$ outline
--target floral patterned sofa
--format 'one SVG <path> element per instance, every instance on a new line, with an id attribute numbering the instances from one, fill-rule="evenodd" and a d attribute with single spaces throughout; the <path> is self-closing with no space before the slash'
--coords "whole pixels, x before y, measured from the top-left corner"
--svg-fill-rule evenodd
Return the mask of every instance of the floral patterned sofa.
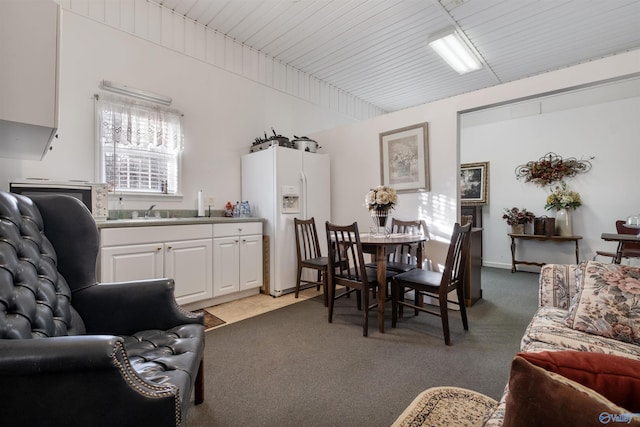
<path id="1" fill-rule="evenodd" d="M 595 426 L 624 424 L 640 426 L 640 268 L 588 261 L 577 265 L 550 264 L 542 267 L 539 280 L 539 307 L 526 329 L 521 342 L 521 350 L 513 359 L 508 383 L 499 402 L 474 391 L 452 387 L 433 387 L 420 394 L 394 423 L 393 427 L 424 426 L 487 426 L 491 427 L 552 426 L 568 425 Z"/>
<path id="2" fill-rule="evenodd" d="M 576 265 L 550 264 L 543 266 L 540 273 L 539 308 L 525 331 L 521 344 L 521 352 L 529 353 L 555 352 L 568 350 L 601 354 L 634 359 L 640 362 L 640 268 L 589 261 Z M 503 426 L 508 397 L 510 392 L 508 384 L 498 405 L 485 422 L 484 426 Z M 636 362 L 628 361 L 637 369 Z M 633 396 L 637 401 L 640 396 Z"/>

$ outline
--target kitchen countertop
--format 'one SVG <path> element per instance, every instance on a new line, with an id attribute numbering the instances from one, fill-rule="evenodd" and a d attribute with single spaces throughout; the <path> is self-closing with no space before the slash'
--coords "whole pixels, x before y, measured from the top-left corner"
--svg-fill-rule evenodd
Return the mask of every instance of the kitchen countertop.
<path id="1" fill-rule="evenodd" d="M 155 226 L 176 225 L 205 224 L 225 223 L 264 222 L 264 218 L 250 217 L 193 217 L 171 218 L 163 218 L 152 217 L 148 218 L 124 219 L 105 220 L 103 221 L 95 221 L 98 229 L 111 228 L 138 227 Z"/>

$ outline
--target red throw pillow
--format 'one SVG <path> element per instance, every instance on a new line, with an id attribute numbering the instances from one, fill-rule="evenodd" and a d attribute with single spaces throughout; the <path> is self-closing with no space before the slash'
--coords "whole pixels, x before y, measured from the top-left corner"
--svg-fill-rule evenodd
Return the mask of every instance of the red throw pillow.
<path id="1" fill-rule="evenodd" d="M 615 425 L 626 425 L 640 427 L 640 417 L 630 410 L 615 404 L 599 393 L 592 389 L 555 372 L 549 371 L 528 361 L 521 354 L 514 357 L 511 367 L 509 382 L 509 390 L 506 396 L 506 403 L 502 427 L 518 427 L 527 426 L 536 427 L 559 426 L 591 426 L 596 427 L 611 423 Z M 556 366 L 554 361 L 549 366 Z"/>
<path id="2" fill-rule="evenodd" d="M 547 351 L 549 352 L 532 353 L 522 352 L 517 354 L 531 363 L 548 371 L 556 373 L 592 389 L 617 405 L 636 413 L 640 412 L 640 361 L 624 357 L 591 352 L 573 351 Z"/>

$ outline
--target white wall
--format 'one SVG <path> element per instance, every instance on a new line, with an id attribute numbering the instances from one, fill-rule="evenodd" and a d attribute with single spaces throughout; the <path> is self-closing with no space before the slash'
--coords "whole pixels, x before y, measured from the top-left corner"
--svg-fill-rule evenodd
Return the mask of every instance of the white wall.
<path id="1" fill-rule="evenodd" d="M 447 135 L 447 129 L 456 129 L 456 114 L 428 103 L 423 107 L 411 109 L 355 124 L 313 134 L 314 139 L 323 140 L 328 152 L 332 154 L 331 172 L 332 206 L 332 221 L 341 225 L 357 221 L 363 231 L 367 231 L 372 222 L 367 209 L 364 205 L 365 194 L 370 188 L 380 183 L 380 172 L 379 133 L 423 122 L 429 122 L 430 192 L 399 194 L 399 201 L 392 215 L 402 219 L 424 218 L 428 225 L 430 234 L 433 241 L 426 250 L 436 261 L 444 258 L 443 254 L 444 248 L 443 242 L 448 241 L 453 224 L 456 218 L 457 165 L 458 161 L 456 135 Z"/>
<path id="2" fill-rule="evenodd" d="M 357 221 L 367 225 L 371 222 L 363 202 L 366 190 L 380 182 L 379 167 L 379 133 L 423 122 L 429 122 L 429 134 L 431 191 L 427 193 L 402 194 L 395 215 L 405 218 L 421 217 L 429 224 L 432 241 L 426 251 L 436 265 L 443 262 L 444 242 L 448 241 L 453 224 L 459 217 L 458 188 L 459 142 L 458 114 L 488 106 L 501 104 L 588 84 L 640 73 L 640 50 L 623 54 L 457 96 L 334 129 L 315 133 L 313 137 L 322 140 L 332 156 L 332 217 L 335 222 L 342 223 Z M 636 170 L 608 166 L 598 171 L 615 170 L 615 176 L 600 176 L 603 181 L 613 185 L 617 182 L 636 182 Z M 628 129 L 637 118 L 637 114 L 617 123 Z M 497 153 L 486 152 L 481 161 L 491 160 L 495 156 L 500 156 L 506 150 L 502 149 Z M 486 242 L 494 240 L 495 228 L 484 233 Z M 496 237 L 504 241 L 506 229 L 502 228 Z M 603 230 L 594 228 L 590 233 L 599 235 Z M 631 144 L 631 153 L 637 157 L 637 149 Z M 603 132 L 603 141 L 610 137 L 611 133 Z M 500 179 L 492 179 L 492 195 L 493 187 Z M 595 171 L 588 178 L 594 180 L 597 176 Z M 584 227 L 578 223 L 578 231 L 583 231 Z M 524 156 L 523 161 L 529 161 L 531 156 Z M 636 190 L 633 197 L 638 198 Z"/>
<path id="3" fill-rule="evenodd" d="M 94 156 L 93 97 L 101 80 L 106 79 L 170 96 L 174 99 L 173 105 L 185 114 L 187 145 L 184 158 L 184 200 L 152 200 L 160 209 L 195 208 L 195 193 L 202 188 L 207 196 L 216 197 L 216 207 L 222 207 L 226 200 L 238 200 L 240 193 L 240 155 L 247 152 L 252 140 L 273 125 L 283 135 L 305 134 L 316 139 L 332 157 L 332 217 L 335 222 L 343 223 L 358 220 L 366 230 L 371 222 L 363 202 L 366 190 L 379 183 L 379 133 L 423 122 L 429 122 L 430 172 L 431 192 L 402 194 L 395 215 L 404 218 L 421 217 L 429 223 L 432 242 L 428 250 L 436 263 L 440 261 L 453 224 L 458 218 L 459 113 L 640 73 L 640 54 L 639 50 L 477 91 L 359 122 L 338 112 L 221 68 L 199 58 L 113 28 L 65 9 L 62 14 L 61 39 L 59 140 L 54 143 L 54 149 L 40 162 L 0 159 L 0 186 L 6 190 L 9 179 L 23 177 L 46 177 L 54 179 L 94 179 Z M 588 179 L 597 178 L 596 171 L 615 171 L 611 176 L 602 176 L 602 183 L 636 182 L 636 170 L 596 165 Z M 125 208 L 137 209 L 148 206 L 148 201 L 126 201 Z M 493 240 L 496 229 L 485 232 L 485 242 Z M 525 162 L 547 151 L 537 151 L 524 157 Z M 609 128 L 610 132 L 602 129 L 604 141 L 617 128 Z M 615 122 L 622 128 L 635 120 L 631 117 L 626 123 Z M 503 229 L 497 233 L 499 239 L 505 239 Z M 593 203 L 594 197 L 586 197 L 586 203 Z M 588 228 L 592 236 L 601 233 Z M 500 263 L 500 255 L 490 262 Z M 632 156 L 638 152 L 626 147 Z M 570 157 L 574 152 L 559 152 Z M 492 178 L 492 188 L 499 181 Z M 628 192 L 637 199 L 637 193 Z"/>
<path id="4" fill-rule="evenodd" d="M 542 187 L 516 179 L 514 170 L 518 166 L 539 158 L 549 151 L 566 158 L 591 159 L 592 171 L 566 180 L 570 188 L 580 193 L 584 205 L 573 212 L 574 233 L 585 237 L 580 243 L 580 259 L 591 259 L 597 250 L 615 250 L 616 244 L 602 241 L 599 235 L 603 232 L 615 232 L 614 221 L 640 211 L 640 194 L 629 187 L 640 160 L 640 145 L 636 143 L 640 128 L 640 96 L 597 103 L 598 93 L 592 93 L 594 104 L 575 106 L 557 111 L 544 112 L 547 103 L 553 103 L 555 99 L 530 101 L 513 107 L 515 112 L 542 106 L 543 113 L 511 119 L 507 118 L 461 127 L 461 162 L 490 161 L 490 185 L 489 204 L 483 207 L 483 226 L 485 235 L 483 259 L 484 265 L 511 268 L 510 240 L 506 234 L 510 229 L 501 218 L 504 208 L 516 207 L 525 208 L 539 216 L 555 217 L 555 210 L 547 211 L 544 207 L 547 195 L 554 186 Z M 518 245 L 518 259 L 542 262 L 576 262 L 573 243 L 558 244 L 527 242 Z M 640 91 L 640 81 L 636 79 L 625 84 L 627 91 L 624 95 L 629 96 Z M 512 106 L 497 109 L 508 111 Z M 607 84 L 608 91 L 616 91 Z M 532 226 L 528 225 L 528 232 L 532 232 Z"/>
<path id="5" fill-rule="evenodd" d="M 142 201 L 125 200 L 125 209 L 139 209 L 155 202 L 159 209 L 195 209 L 197 191 L 202 189 L 205 195 L 216 197 L 216 208 L 222 208 L 227 200 L 236 201 L 240 196 L 240 156 L 248 152 L 252 141 L 273 126 L 277 132 L 287 136 L 298 135 L 353 122 L 352 118 L 222 69 L 208 63 L 64 10 L 62 14 L 60 68 L 59 139 L 53 142 L 54 149 L 41 161 L 20 161 L 13 159 L 0 159 L 0 187 L 6 190 L 10 179 L 29 177 L 43 177 L 59 180 L 94 180 L 94 116 L 93 95 L 98 92 L 99 82 L 104 79 L 173 97 L 172 106 L 184 113 L 185 141 L 183 184 L 184 199 L 153 198 Z"/>

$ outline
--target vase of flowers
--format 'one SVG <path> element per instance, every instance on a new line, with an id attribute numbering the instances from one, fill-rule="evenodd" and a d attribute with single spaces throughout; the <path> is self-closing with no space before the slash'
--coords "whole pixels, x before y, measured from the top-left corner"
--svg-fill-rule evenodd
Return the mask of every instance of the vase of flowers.
<path id="1" fill-rule="evenodd" d="M 546 210 L 555 209 L 557 211 L 555 220 L 556 234 L 562 236 L 569 236 L 573 235 L 573 227 L 572 214 L 574 210 L 582 205 L 580 194 L 569 189 L 566 183 L 562 182 L 561 185 L 555 187 L 547 198 L 545 206 Z"/>
<path id="2" fill-rule="evenodd" d="M 525 224 L 532 222 L 535 218 L 535 214 L 529 211 L 525 208 L 520 209 L 516 207 L 509 208 L 505 208 L 502 218 L 506 220 L 507 224 L 512 227 L 512 234 L 525 234 Z"/>
<path id="3" fill-rule="evenodd" d="M 381 185 L 370 190 L 366 195 L 365 200 L 365 204 L 370 212 L 375 226 L 377 234 L 381 234 L 385 229 L 390 210 L 392 210 L 397 202 L 397 194 L 394 188 L 382 185 Z"/>

